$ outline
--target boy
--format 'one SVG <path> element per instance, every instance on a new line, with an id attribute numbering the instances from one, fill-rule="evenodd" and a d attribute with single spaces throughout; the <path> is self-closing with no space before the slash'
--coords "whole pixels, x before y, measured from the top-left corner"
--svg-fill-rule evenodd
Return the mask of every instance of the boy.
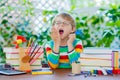
<path id="1" fill-rule="evenodd" d="M 45 47 L 47 58 L 49 66 L 53 69 L 58 68 L 71 68 L 71 63 L 77 61 L 80 56 L 80 53 L 82 53 L 83 48 L 81 40 L 77 39 L 75 39 L 76 37 L 75 38 L 75 33 L 76 27 L 75 22 L 71 15 L 70 15 L 67 13 L 61 13 L 57 15 L 56 16 L 53 20 L 51 32 L 51 35 L 52 41 L 48 42 Z"/>

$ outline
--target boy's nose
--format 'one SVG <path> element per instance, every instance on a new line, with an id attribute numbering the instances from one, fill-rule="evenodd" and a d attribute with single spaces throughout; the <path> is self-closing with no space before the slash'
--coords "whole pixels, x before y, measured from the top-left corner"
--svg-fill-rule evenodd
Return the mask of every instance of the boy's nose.
<path id="1" fill-rule="evenodd" d="M 64 27 L 65 25 L 64 21 L 63 23 L 62 21 L 60 24 L 60 27 Z"/>
<path id="2" fill-rule="evenodd" d="M 64 24 L 61 24 L 59 27 L 60 30 L 62 28 L 65 27 Z"/>
<path id="3" fill-rule="evenodd" d="M 61 22 L 60 26 L 61 25 L 62 28 L 64 26 L 64 22 Z"/>

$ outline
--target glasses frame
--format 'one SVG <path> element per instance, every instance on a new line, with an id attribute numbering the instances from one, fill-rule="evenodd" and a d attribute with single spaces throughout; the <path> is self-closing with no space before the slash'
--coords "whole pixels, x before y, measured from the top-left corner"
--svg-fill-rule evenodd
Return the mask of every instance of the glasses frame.
<path id="1" fill-rule="evenodd" d="M 54 25 L 59 25 L 57 26 L 62 25 L 67 26 L 72 24 L 69 22 L 65 22 L 59 21 L 55 21 Z"/>

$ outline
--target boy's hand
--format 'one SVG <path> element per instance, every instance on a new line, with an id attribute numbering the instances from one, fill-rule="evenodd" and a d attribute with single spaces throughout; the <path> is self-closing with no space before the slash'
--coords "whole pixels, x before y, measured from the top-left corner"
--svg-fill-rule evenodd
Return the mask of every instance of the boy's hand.
<path id="1" fill-rule="evenodd" d="M 75 33 L 73 32 L 71 33 L 70 34 L 68 37 L 69 38 L 67 42 L 67 44 L 72 44 L 76 37 Z"/>
<path id="2" fill-rule="evenodd" d="M 57 44 L 60 44 L 60 36 L 59 31 L 54 25 L 51 30 L 51 37 L 53 41 Z"/>
<path id="3" fill-rule="evenodd" d="M 76 36 L 74 32 L 70 33 L 71 34 L 67 37 L 69 38 L 67 42 L 68 47 L 68 51 L 72 51 L 74 49 L 73 44 L 74 39 L 75 41 Z"/>

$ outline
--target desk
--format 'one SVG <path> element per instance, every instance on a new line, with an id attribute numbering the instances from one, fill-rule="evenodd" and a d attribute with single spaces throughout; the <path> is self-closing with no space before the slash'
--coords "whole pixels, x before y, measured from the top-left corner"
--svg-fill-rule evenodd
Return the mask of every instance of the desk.
<path id="1" fill-rule="evenodd" d="M 120 79 L 120 75 L 110 76 L 111 75 L 107 76 L 102 76 L 104 75 L 95 77 L 92 76 L 88 77 L 85 78 L 83 75 L 75 76 L 69 76 L 67 75 L 71 73 L 71 69 L 57 69 L 53 71 L 55 72 L 51 75 L 34 75 L 28 74 L 18 75 L 10 76 L 0 75 L 0 80 L 119 80 Z"/>

